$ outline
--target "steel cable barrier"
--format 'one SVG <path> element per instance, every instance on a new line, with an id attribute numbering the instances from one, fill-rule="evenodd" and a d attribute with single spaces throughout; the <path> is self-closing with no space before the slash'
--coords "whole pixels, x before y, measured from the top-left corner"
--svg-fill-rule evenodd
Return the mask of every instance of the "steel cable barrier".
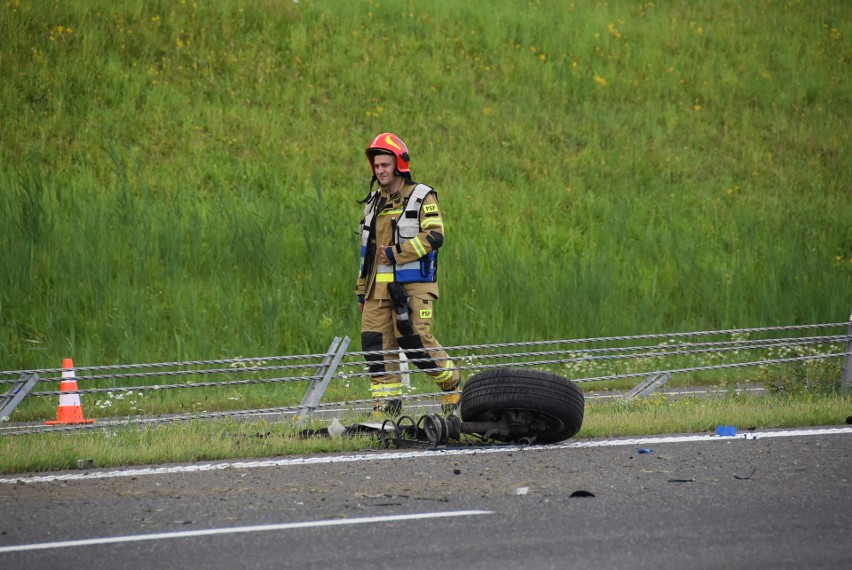
<path id="1" fill-rule="evenodd" d="M 100 366 L 75 366 L 78 390 L 41 390 L 62 381 L 66 368 L 0 371 L 0 419 L 9 420 L 15 407 L 24 399 L 63 396 L 71 394 L 118 398 L 162 394 L 173 390 L 204 389 L 250 390 L 252 386 L 294 384 L 283 406 L 213 411 L 190 410 L 186 413 L 162 415 L 150 407 L 92 423 L 70 425 L 8 424 L 0 430 L 0 435 L 101 428 L 118 425 L 137 425 L 205 419 L 277 415 L 308 415 L 316 409 L 355 409 L 370 405 L 371 398 L 348 398 L 341 401 L 319 402 L 330 381 L 346 388 L 349 395 L 367 394 L 369 373 L 366 356 L 380 354 L 386 357 L 385 363 L 399 363 L 404 370 L 419 360 L 406 358 L 395 351 L 362 352 L 345 350 L 349 343 L 336 338 L 326 353 Z M 498 368 L 533 367 L 564 376 L 581 385 L 591 383 L 595 389 L 605 389 L 608 383 L 663 374 L 684 376 L 716 371 L 805 365 L 832 360 L 844 368 L 843 380 L 852 373 L 852 318 L 847 322 L 603 337 L 447 346 L 448 367 L 459 370 L 464 378 L 482 371 Z M 440 393 L 411 387 L 403 398 L 408 401 L 439 398 Z M 293 395 L 307 385 L 309 395 L 315 389 L 311 401 L 306 397 L 299 404 Z M 92 412 L 91 398 L 87 398 L 90 416 Z"/>

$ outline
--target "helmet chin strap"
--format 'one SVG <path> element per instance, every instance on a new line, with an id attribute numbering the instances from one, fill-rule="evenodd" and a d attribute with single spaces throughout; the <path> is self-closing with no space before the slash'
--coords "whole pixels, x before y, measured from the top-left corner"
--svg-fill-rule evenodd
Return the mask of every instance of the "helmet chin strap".
<path id="1" fill-rule="evenodd" d="M 377 178 L 374 174 L 370 183 L 370 184 L 367 195 L 361 200 L 358 201 L 358 203 L 363 204 L 367 203 L 370 198 L 374 184 L 377 182 Z"/>

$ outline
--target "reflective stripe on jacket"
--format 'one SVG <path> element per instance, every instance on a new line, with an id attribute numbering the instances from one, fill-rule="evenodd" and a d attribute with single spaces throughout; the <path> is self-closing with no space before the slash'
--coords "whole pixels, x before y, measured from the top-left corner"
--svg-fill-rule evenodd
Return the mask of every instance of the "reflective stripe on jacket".
<path id="1" fill-rule="evenodd" d="M 399 194 L 392 197 L 380 189 L 375 191 L 367 201 L 360 227 L 360 271 L 356 293 L 360 295 L 370 294 L 376 298 L 388 298 L 384 287 L 374 288 L 374 284 L 386 284 L 394 281 L 407 284 L 433 284 L 428 286 L 416 285 L 412 289 L 437 296 L 437 247 L 432 247 L 437 243 L 433 238 L 436 233 L 443 241 L 443 226 L 434 189 L 424 184 L 408 185 L 403 187 Z M 375 250 L 381 243 L 393 246 L 396 259 L 396 265 L 383 265 Z"/>

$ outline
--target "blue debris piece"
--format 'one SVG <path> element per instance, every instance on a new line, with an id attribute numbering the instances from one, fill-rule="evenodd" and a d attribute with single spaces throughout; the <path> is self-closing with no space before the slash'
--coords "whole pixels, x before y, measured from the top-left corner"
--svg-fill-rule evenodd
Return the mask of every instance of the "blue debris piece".
<path id="1" fill-rule="evenodd" d="M 736 436 L 736 426 L 716 426 L 716 435 L 721 436 L 725 436 L 729 437 Z"/>
<path id="2" fill-rule="evenodd" d="M 637 453 L 642 454 L 652 453 L 653 451 L 652 449 L 646 448 L 639 448 L 635 451 L 637 451 Z"/>

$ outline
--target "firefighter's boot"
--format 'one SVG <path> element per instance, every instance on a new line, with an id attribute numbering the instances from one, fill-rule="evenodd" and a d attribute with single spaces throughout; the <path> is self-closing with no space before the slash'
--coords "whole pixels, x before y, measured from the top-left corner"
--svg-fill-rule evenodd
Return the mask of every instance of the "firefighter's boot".
<path id="1" fill-rule="evenodd" d="M 454 390 L 453 392 L 444 394 L 441 397 L 441 412 L 443 416 L 455 415 L 459 416 L 458 412 L 461 395 Z"/>
<path id="2" fill-rule="evenodd" d="M 382 401 L 378 401 L 373 404 L 373 411 L 372 415 L 374 419 L 397 418 L 402 412 L 402 400 L 395 398 Z"/>

